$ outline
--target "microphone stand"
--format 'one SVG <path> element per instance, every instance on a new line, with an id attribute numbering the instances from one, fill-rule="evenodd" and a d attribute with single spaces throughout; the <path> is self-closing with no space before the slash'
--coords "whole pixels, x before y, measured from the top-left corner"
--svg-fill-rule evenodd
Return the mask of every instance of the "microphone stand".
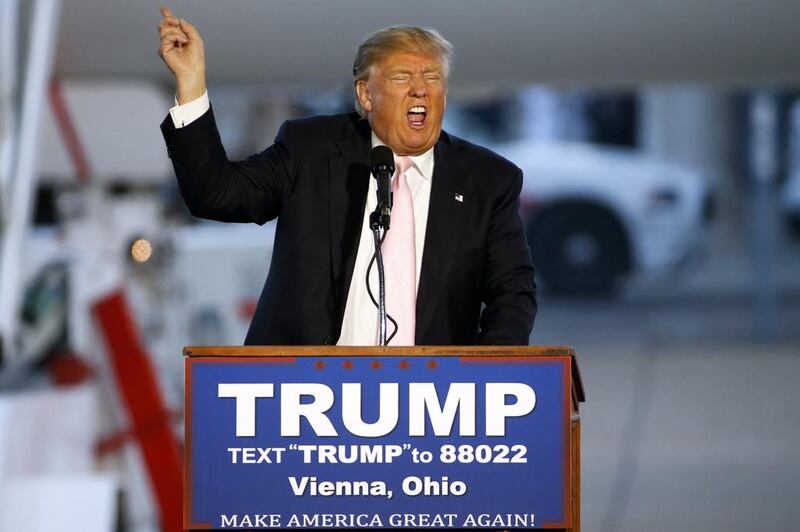
<path id="1" fill-rule="evenodd" d="M 367 272 L 367 289 L 373 302 L 378 307 L 379 315 L 378 333 L 380 346 L 387 346 L 387 319 L 395 323 L 393 319 L 387 315 L 386 304 L 386 291 L 384 265 L 382 251 L 382 244 L 390 227 L 391 210 L 392 206 L 391 179 L 395 170 L 392 150 L 385 146 L 375 146 L 370 153 L 370 169 L 377 182 L 377 204 L 375 210 L 370 214 L 369 223 L 372 231 L 375 251 L 373 257 L 378 267 L 378 281 L 379 287 L 378 302 L 376 302 L 371 292 L 369 282 L 369 266 Z"/>
<path id="2" fill-rule="evenodd" d="M 372 231 L 375 250 L 375 256 L 378 272 L 378 299 L 379 321 L 379 346 L 387 346 L 387 319 L 385 295 L 385 276 L 382 252 L 382 247 L 383 237 L 389 228 L 390 222 L 390 214 L 387 206 L 383 205 L 378 205 L 375 210 L 370 215 L 370 227 Z"/>

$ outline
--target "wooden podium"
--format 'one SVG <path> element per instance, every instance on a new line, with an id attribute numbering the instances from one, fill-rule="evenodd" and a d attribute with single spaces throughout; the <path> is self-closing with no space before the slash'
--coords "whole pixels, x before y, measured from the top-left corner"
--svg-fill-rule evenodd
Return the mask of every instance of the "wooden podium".
<path id="1" fill-rule="evenodd" d="M 317 346 L 296 347 L 267 346 L 263 347 L 188 347 L 184 349 L 186 373 L 186 440 L 184 466 L 184 528 L 188 530 L 219 528 L 211 519 L 201 517 L 203 502 L 212 499 L 196 496 L 201 482 L 209 482 L 210 468 L 195 462 L 203 458 L 192 453 L 209 453 L 205 442 L 216 429 L 202 433 L 193 420 L 208 419 L 203 405 L 213 401 L 224 403 L 230 410 L 233 400 L 215 389 L 205 392 L 207 399 L 205 403 L 198 398 L 210 382 L 199 369 L 241 367 L 246 369 L 240 375 L 247 375 L 246 368 L 264 365 L 276 368 L 306 364 L 310 376 L 321 375 L 328 366 L 339 371 L 362 368 L 360 373 L 352 371 L 350 380 L 357 381 L 361 375 L 378 375 L 380 368 L 435 368 L 438 362 L 440 369 L 438 378 L 447 381 L 446 366 L 451 360 L 482 367 L 475 371 L 489 371 L 491 365 L 508 367 L 538 364 L 551 367 L 558 364 L 562 367 L 564 397 L 562 411 L 568 414 L 561 437 L 565 450 L 563 481 L 559 483 L 563 492 L 563 524 L 557 525 L 537 522 L 536 527 L 580 531 L 580 426 L 579 405 L 586 399 L 574 351 L 568 347 L 478 347 L 474 346 L 414 347 L 347 347 Z M 259 474 L 270 470 L 267 465 L 246 465 L 244 450 L 231 452 L 235 466 L 225 465 L 232 468 L 261 467 Z M 228 524 L 244 524 L 257 528 L 263 528 L 237 514 L 235 518 L 225 514 Z M 235 397 L 237 437 L 240 427 L 239 397 Z M 249 397 L 252 412 L 255 419 L 255 398 Z M 282 384 L 278 375 L 275 379 L 275 393 Z M 492 526 L 487 528 L 521 528 L 517 526 Z M 262 461 L 271 461 L 262 448 Z M 223 477 L 217 476 L 212 481 L 224 484 Z M 226 431 L 234 423 L 226 420 Z M 515 369 L 505 369 L 512 375 Z M 272 399 L 272 395 L 257 396 Z M 489 417 L 488 402 L 485 415 Z M 258 442 L 257 438 L 243 439 Z M 402 528 L 415 528 L 406 524 Z M 213 384 L 220 387 L 228 384 Z M 219 488 L 221 494 L 226 488 Z M 211 497 L 215 497 L 214 487 Z"/>

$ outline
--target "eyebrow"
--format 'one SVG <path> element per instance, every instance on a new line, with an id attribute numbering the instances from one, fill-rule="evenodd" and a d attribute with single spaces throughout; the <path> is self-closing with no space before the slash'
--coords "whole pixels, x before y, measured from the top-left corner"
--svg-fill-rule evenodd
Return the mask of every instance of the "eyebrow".
<path id="1" fill-rule="evenodd" d="M 387 74 L 408 73 L 412 73 L 412 68 L 404 65 L 400 65 L 393 68 L 387 70 Z M 423 73 L 440 72 L 443 70 L 440 66 L 427 66 L 423 68 Z"/>

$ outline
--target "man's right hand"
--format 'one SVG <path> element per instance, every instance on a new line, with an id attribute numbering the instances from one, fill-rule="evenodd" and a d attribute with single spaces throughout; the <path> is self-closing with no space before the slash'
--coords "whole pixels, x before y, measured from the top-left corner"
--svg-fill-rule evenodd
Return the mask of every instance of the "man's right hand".
<path id="1" fill-rule="evenodd" d="M 185 104 L 201 96 L 206 90 L 204 49 L 202 40 L 196 28 L 185 20 L 176 18 L 167 6 L 161 6 L 162 19 L 158 26 L 161 43 L 157 53 L 176 77 L 177 100 L 179 104 Z"/>

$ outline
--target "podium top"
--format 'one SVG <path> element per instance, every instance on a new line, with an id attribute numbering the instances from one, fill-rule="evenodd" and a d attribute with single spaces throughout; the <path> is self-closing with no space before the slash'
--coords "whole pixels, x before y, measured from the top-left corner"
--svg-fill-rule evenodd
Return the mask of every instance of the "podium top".
<path id="1" fill-rule="evenodd" d="M 575 351 L 569 346 L 408 346 L 404 347 L 362 346 L 186 346 L 183 351 L 184 356 L 196 358 L 211 357 L 273 357 L 277 356 L 296 357 L 347 356 L 463 356 L 508 357 L 516 356 L 537 357 L 560 357 L 567 356 L 572 359 L 571 369 L 575 398 L 579 402 L 585 402 L 585 396 Z"/>

